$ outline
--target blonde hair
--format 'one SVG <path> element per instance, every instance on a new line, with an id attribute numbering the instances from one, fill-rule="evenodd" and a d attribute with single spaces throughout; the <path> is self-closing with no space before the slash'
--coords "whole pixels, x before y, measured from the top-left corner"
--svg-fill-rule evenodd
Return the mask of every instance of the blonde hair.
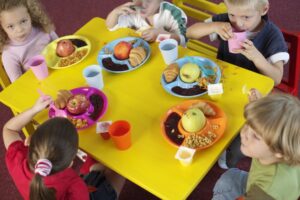
<path id="1" fill-rule="evenodd" d="M 27 10 L 31 18 L 32 24 L 32 26 L 40 28 L 44 31 L 48 33 L 54 30 L 54 26 L 40 2 L 37 0 L 1 0 L 0 5 L 0 13 L 4 11 L 8 11 L 15 8 L 24 6 Z M 0 51 L 2 51 L 3 47 L 6 43 L 8 41 L 8 37 L 6 33 L 3 29 L 1 25 L 0 27 Z"/>
<path id="2" fill-rule="evenodd" d="M 240 6 L 250 5 L 254 7 L 254 8 L 258 10 L 262 10 L 268 3 L 269 5 L 269 0 L 224 0 L 225 3 L 228 4 Z"/>
<path id="3" fill-rule="evenodd" d="M 249 103 L 245 108 L 244 115 L 246 119 L 248 125 L 258 133 L 263 139 L 269 147 L 273 153 L 279 153 L 283 155 L 282 162 L 291 165 L 300 165 L 300 103 L 299 99 L 290 95 L 284 94 L 273 94 L 253 102 Z"/>

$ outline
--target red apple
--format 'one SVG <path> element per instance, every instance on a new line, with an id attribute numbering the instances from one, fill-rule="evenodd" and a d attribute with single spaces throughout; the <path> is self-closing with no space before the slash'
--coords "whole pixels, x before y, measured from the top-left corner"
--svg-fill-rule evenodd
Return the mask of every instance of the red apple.
<path id="1" fill-rule="evenodd" d="M 66 39 L 62 39 L 64 40 L 60 40 L 57 44 L 56 50 L 56 54 L 61 57 L 66 57 L 72 54 L 75 50 L 75 48 L 73 44 L 70 40 Z"/>
<path id="2" fill-rule="evenodd" d="M 85 95 L 80 94 L 76 94 L 78 95 L 75 95 L 68 99 L 67 106 L 66 106 L 69 113 L 77 115 L 83 113 L 89 108 L 90 104 L 89 100 L 87 99 Z"/>
<path id="3" fill-rule="evenodd" d="M 114 50 L 114 54 L 115 58 L 117 58 L 119 60 L 124 60 L 129 58 L 130 51 L 132 48 L 132 44 L 128 42 L 124 41 L 119 42 L 116 46 L 115 44 Z"/>

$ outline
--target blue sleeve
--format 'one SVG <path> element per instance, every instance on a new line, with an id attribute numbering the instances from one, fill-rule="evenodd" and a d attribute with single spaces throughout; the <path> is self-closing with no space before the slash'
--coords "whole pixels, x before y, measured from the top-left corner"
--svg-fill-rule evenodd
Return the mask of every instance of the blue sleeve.
<path id="1" fill-rule="evenodd" d="M 212 21 L 215 22 L 229 22 L 229 18 L 227 13 L 223 13 L 223 14 L 214 15 L 212 18 Z"/>

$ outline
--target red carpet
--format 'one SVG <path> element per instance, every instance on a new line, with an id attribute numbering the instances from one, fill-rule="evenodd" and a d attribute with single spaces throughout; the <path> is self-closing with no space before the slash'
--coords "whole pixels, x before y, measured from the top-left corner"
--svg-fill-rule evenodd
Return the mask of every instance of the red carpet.
<path id="1" fill-rule="evenodd" d="M 100 0 L 84 0 L 86 1 L 78 0 L 42 0 L 49 14 L 53 20 L 56 26 L 56 32 L 60 35 L 67 35 L 73 33 L 92 18 L 98 16 L 104 18 L 107 16 L 108 12 L 118 5 L 127 1 L 123 0 L 114 1 Z M 288 0 L 284 1 L 271 1 L 271 9 L 269 13 L 271 20 L 275 22 L 279 27 L 290 30 L 296 30 L 300 31 L 300 17 L 298 9 L 300 6 L 300 1 Z M 0 145 L 0 177 L 1 181 L 0 186 L 0 195 L 1 199 L 12 200 L 17 200 L 21 198 L 12 181 L 7 171 L 4 161 L 5 150 L 3 145 L 3 141 L 1 138 Z M 219 167 L 214 166 L 207 175 L 190 195 L 188 199 L 191 200 L 206 200 L 211 199 L 212 189 L 217 179 L 224 172 Z M 159 199 L 138 186 L 128 181 L 127 181 L 120 197 L 121 200 L 132 199 Z M 4 124 L 12 115 L 9 109 L 4 106 L 0 103 L 0 111 L 1 115 L 0 122 L 1 131 Z M 240 168 L 247 169 L 250 160 L 246 159 L 240 163 Z M 79 169 L 80 161 L 76 160 L 74 168 Z M 220 2 L 220 0 L 215 0 L 215 2 Z"/>

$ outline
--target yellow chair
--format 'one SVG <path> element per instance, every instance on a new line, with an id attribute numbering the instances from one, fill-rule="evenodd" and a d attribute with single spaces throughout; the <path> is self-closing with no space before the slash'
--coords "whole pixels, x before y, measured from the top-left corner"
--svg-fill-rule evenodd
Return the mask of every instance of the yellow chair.
<path id="1" fill-rule="evenodd" d="M 205 20 L 211 17 L 216 14 L 225 13 L 226 11 L 226 7 L 224 3 L 220 3 L 218 4 L 211 2 L 207 0 L 172 0 L 173 5 L 174 4 L 183 10 L 187 15 L 188 16 L 203 22 Z M 216 56 L 217 50 L 218 49 L 213 46 L 208 44 L 197 40 L 192 40 L 190 39 L 187 44 L 187 47 L 193 50 L 201 52 L 206 54 L 210 56 Z"/>
<path id="2" fill-rule="evenodd" d="M 3 65 L 1 61 L 0 62 L 0 84 L 2 88 L 3 89 L 4 89 L 10 85 L 11 83 L 9 77 L 8 77 Z M 30 134 L 34 132 L 34 130 L 35 130 L 32 122 L 28 124 L 22 129 L 22 130 L 24 134 L 26 137 L 30 135 Z M 15 115 L 19 114 L 16 111 L 12 110 L 12 113 Z M 0 56 L 1 58 L 1 53 Z"/>

